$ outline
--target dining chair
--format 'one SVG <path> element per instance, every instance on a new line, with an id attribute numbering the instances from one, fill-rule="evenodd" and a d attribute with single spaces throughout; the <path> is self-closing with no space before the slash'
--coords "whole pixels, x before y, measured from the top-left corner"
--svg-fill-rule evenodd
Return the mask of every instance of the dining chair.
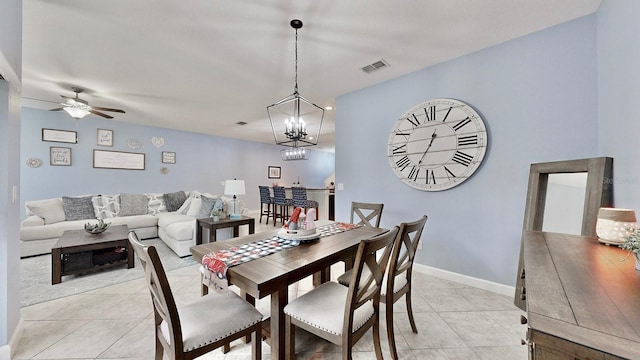
<path id="1" fill-rule="evenodd" d="M 157 252 L 154 246 L 146 246 L 140 243 L 134 231 L 130 231 L 128 237 L 130 243 L 140 260 L 151 296 L 154 310 L 155 340 L 155 360 L 162 360 L 165 352 L 170 360 L 190 360 L 223 346 L 231 341 L 247 336 L 251 336 L 252 348 L 252 359 L 261 359 L 261 340 L 262 314 L 242 298 L 231 292 L 223 294 L 214 293 L 201 297 L 179 307 L 177 306 L 165 272 Z"/>
<path id="2" fill-rule="evenodd" d="M 279 217 L 283 225 L 288 220 L 289 216 L 289 207 L 293 205 L 292 199 L 287 199 L 284 187 L 278 186 L 273 186 L 274 199 L 273 212 L 272 211 L 273 217 L 274 226 L 276 225 L 276 221 Z"/>
<path id="3" fill-rule="evenodd" d="M 305 214 L 308 208 L 316 208 L 316 216 L 315 220 L 318 221 L 318 211 L 319 203 L 314 200 L 307 200 L 307 193 L 306 188 L 302 187 L 292 187 L 292 199 L 294 207 L 299 207 L 305 209 Z"/>
<path id="4" fill-rule="evenodd" d="M 389 265 L 385 274 L 381 291 L 381 302 L 385 304 L 387 334 L 391 355 L 394 360 L 398 359 L 393 326 L 393 304 L 399 300 L 404 294 L 410 324 L 413 332 L 418 333 L 413 314 L 411 296 L 412 270 L 415 256 L 420 239 L 426 222 L 428 217 L 425 215 L 417 221 L 401 223 L 399 229 L 398 236 L 394 244 L 389 261 Z M 347 271 L 338 278 L 339 283 L 348 287 L 351 283 L 352 279 L 352 271 Z"/>
<path id="5" fill-rule="evenodd" d="M 357 202 L 352 202 L 351 206 L 351 210 L 350 223 L 355 224 L 367 226 L 378 227 L 380 223 L 384 204 L 371 203 Z M 356 218 L 357 222 L 354 222 L 354 218 Z"/>
<path id="6" fill-rule="evenodd" d="M 262 218 L 265 214 L 267 217 L 266 224 L 268 224 L 271 213 L 271 209 L 274 203 L 274 199 L 271 195 L 270 190 L 268 186 L 260 186 L 259 184 L 260 206 L 261 206 L 259 223 L 261 223 Z M 263 208 L 266 204 L 266 210 Z"/>
<path id="7" fill-rule="evenodd" d="M 373 328 L 373 339 L 377 359 L 382 359 L 382 353 L 379 332 L 379 312 L 380 292 L 384 275 L 394 240 L 396 239 L 399 229 L 396 225 L 392 230 L 360 242 L 357 250 L 355 264 L 352 274 L 351 283 L 361 286 L 352 285 L 347 288 L 336 282 L 326 282 L 294 300 L 284 307 L 285 317 L 285 337 L 286 354 L 288 359 L 295 359 L 295 336 L 296 328 L 303 329 L 342 347 L 342 359 L 352 359 L 352 348 L 370 328 Z M 383 254 L 379 259 L 376 255 L 379 250 L 383 250 Z M 365 273 L 364 268 L 370 269 Z"/>

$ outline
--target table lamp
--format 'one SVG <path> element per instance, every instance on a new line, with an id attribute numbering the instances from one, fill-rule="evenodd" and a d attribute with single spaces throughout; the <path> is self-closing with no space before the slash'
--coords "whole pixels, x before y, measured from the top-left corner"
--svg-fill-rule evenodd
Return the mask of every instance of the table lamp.
<path id="1" fill-rule="evenodd" d="M 238 180 L 234 178 L 233 180 L 225 180 L 225 187 L 224 191 L 225 195 L 233 195 L 233 213 L 230 215 L 230 219 L 238 219 L 242 216 L 236 210 L 236 203 L 237 199 L 236 195 L 245 195 L 245 185 L 244 180 Z"/>
<path id="2" fill-rule="evenodd" d="M 622 243 L 625 237 L 634 232 L 637 228 L 637 222 L 634 209 L 610 208 L 604 207 L 599 209 L 596 225 L 596 231 L 599 241 L 608 245 L 618 245 Z"/>

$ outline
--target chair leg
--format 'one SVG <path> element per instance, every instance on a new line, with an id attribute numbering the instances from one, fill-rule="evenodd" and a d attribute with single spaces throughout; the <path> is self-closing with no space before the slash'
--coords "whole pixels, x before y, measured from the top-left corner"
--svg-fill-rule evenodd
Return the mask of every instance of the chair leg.
<path id="1" fill-rule="evenodd" d="M 261 333 L 262 326 L 260 322 L 254 328 L 254 330 L 251 335 L 251 346 L 252 360 L 261 360 L 262 353 L 261 352 L 262 346 L 261 348 L 262 343 L 261 338 L 262 338 Z"/>
<path id="2" fill-rule="evenodd" d="M 381 360 L 383 359 L 382 352 L 380 337 L 380 323 L 379 314 L 377 314 L 378 318 L 376 322 L 373 325 L 373 334 L 374 346 L 376 354 L 376 359 Z"/>
<path id="3" fill-rule="evenodd" d="M 393 323 L 393 298 L 392 300 L 393 295 L 391 295 L 391 299 L 385 303 L 386 312 L 386 321 L 387 335 L 391 357 L 392 359 L 397 360 L 398 358 L 397 350 L 395 340 L 394 328 Z"/>
<path id="4" fill-rule="evenodd" d="M 287 315 L 285 315 L 285 360 L 293 360 L 296 358 L 295 353 L 295 326 L 291 322 L 291 318 Z"/>
<path id="5" fill-rule="evenodd" d="M 158 337 L 163 335 L 157 333 L 156 335 L 155 350 L 155 360 L 163 360 L 164 347 L 162 345 Z"/>
<path id="6" fill-rule="evenodd" d="M 412 309 L 411 292 L 411 288 L 409 288 L 408 292 L 405 294 L 407 311 L 410 323 L 413 333 L 418 333 L 418 331 L 415 322 Z"/>
<path id="7" fill-rule="evenodd" d="M 223 353 L 225 354 L 229 352 L 230 352 L 230 344 L 231 343 L 227 342 L 223 345 Z"/>

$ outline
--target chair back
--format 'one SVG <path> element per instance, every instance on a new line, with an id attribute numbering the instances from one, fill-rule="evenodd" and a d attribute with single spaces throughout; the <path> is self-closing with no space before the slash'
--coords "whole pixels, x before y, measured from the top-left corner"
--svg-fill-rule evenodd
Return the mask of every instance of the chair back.
<path id="1" fill-rule="evenodd" d="M 161 343 L 166 352 L 175 358 L 177 354 L 183 354 L 183 340 L 178 313 L 175 301 L 172 293 L 163 267 L 156 249 L 154 246 L 146 246 L 141 243 L 134 231 L 130 231 L 128 236 L 132 247 L 139 258 L 145 275 L 146 283 L 150 292 L 153 304 L 154 310 L 156 341 Z M 169 342 L 162 334 L 161 323 L 166 322 Z"/>
<path id="2" fill-rule="evenodd" d="M 260 202 L 264 204 L 269 204 L 273 202 L 270 192 L 269 187 L 267 186 L 259 186 Z"/>
<path id="3" fill-rule="evenodd" d="M 398 238 L 394 244 L 389 262 L 389 268 L 387 273 L 387 277 L 385 293 L 388 296 L 393 296 L 397 298 L 407 292 L 408 288 L 411 286 L 412 268 L 419 241 L 428 217 L 425 215 L 418 220 L 413 222 L 405 222 L 400 224 Z M 401 276 L 406 276 L 407 281 L 403 289 L 394 289 L 396 279 Z M 387 298 L 386 303 L 389 305 L 394 302 Z"/>
<path id="4" fill-rule="evenodd" d="M 277 205 L 286 205 L 286 196 L 284 187 L 278 186 L 273 186 L 274 199 L 274 203 Z"/>
<path id="5" fill-rule="evenodd" d="M 399 227 L 395 226 L 394 228 L 384 233 L 362 241 L 359 243 L 347 297 L 347 306 L 345 310 L 345 317 L 343 334 L 353 334 L 353 326 L 354 312 L 359 308 L 371 300 L 376 310 L 376 315 L 369 321 L 378 322 L 378 312 L 382 283 L 393 245 L 399 231 Z M 355 339 L 362 337 L 359 331 L 366 331 L 368 326 L 364 325 L 354 334 Z M 378 250 L 383 250 L 382 256 L 377 256 Z"/>
<path id="6" fill-rule="evenodd" d="M 307 206 L 307 195 L 306 188 L 300 187 L 292 187 L 292 194 L 293 206 L 295 207 L 306 208 Z"/>
<path id="7" fill-rule="evenodd" d="M 369 203 L 357 202 L 352 202 L 351 209 L 350 223 L 354 224 L 367 226 L 374 227 L 379 227 L 381 219 L 382 212 L 384 204 Z M 354 217 L 357 216 L 357 222 L 354 222 Z"/>

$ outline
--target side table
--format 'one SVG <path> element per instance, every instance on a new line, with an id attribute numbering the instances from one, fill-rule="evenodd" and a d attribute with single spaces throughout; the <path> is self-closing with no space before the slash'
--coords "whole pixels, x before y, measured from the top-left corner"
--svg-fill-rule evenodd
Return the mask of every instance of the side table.
<path id="1" fill-rule="evenodd" d="M 196 228 L 196 245 L 199 245 L 203 243 L 203 228 L 207 228 L 209 231 L 209 242 L 215 242 L 217 229 L 233 227 L 233 237 L 239 237 L 239 226 L 244 225 L 248 225 L 249 229 L 249 234 L 255 234 L 255 218 L 244 216 L 240 217 L 242 218 L 236 219 L 225 218 L 214 222 L 212 218 L 205 218 L 197 219 Z"/>

